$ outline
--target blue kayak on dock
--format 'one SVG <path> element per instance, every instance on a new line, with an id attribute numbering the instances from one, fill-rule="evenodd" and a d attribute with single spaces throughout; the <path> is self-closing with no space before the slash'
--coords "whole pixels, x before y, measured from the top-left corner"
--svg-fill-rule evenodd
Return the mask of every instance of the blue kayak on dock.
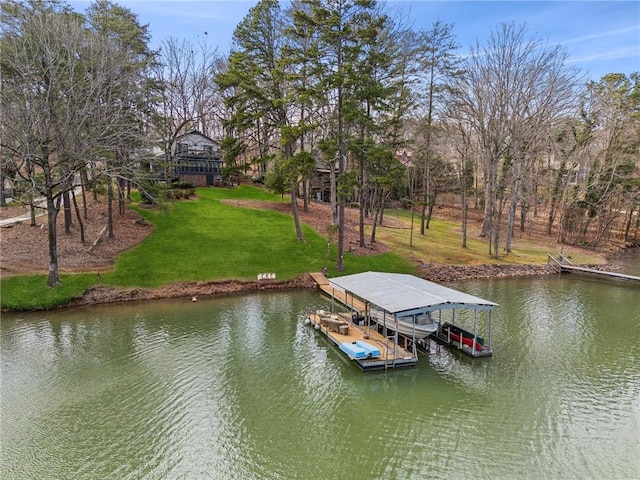
<path id="1" fill-rule="evenodd" d="M 369 355 L 366 356 L 377 357 L 381 355 L 381 354 L 380 350 L 376 347 L 367 342 L 360 340 L 358 340 L 354 343 L 361 348 L 365 349 Z"/>
<path id="2" fill-rule="evenodd" d="M 367 358 L 376 357 L 380 356 L 380 350 L 374 346 L 364 341 L 359 340 L 355 342 L 344 342 L 340 344 L 339 348 L 351 358 L 354 359 L 362 359 Z"/>

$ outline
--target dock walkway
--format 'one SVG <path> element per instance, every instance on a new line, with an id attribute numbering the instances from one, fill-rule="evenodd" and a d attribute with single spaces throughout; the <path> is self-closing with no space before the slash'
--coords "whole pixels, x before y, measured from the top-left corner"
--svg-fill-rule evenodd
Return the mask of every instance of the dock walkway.
<path id="1" fill-rule="evenodd" d="M 574 272 L 618 279 L 622 280 L 640 282 L 640 277 L 632 275 L 584 267 L 573 265 L 565 256 L 561 255 L 559 260 L 548 254 L 548 259 L 547 263 L 555 269 L 559 273 L 569 273 Z"/>
<path id="2" fill-rule="evenodd" d="M 356 298 L 347 298 L 346 293 L 344 292 L 333 289 L 330 285 L 329 280 L 324 274 L 318 272 L 310 274 L 313 279 L 321 290 L 337 301 L 355 311 L 361 315 L 364 315 L 365 311 L 365 304 Z"/>

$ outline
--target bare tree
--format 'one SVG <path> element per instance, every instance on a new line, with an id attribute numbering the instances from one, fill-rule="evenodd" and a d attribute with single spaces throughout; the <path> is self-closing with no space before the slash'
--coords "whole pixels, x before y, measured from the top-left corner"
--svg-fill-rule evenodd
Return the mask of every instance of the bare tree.
<path id="1" fill-rule="evenodd" d="M 87 9 L 86 24 L 88 29 L 113 40 L 117 48 L 127 55 L 128 66 L 122 65 L 123 69 L 137 73 L 136 88 L 122 93 L 123 100 L 131 107 L 123 114 L 127 117 L 123 120 L 129 124 L 127 139 L 123 135 L 114 154 L 104 159 L 115 166 L 127 167 L 139 146 L 147 141 L 145 128 L 155 104 L 149 92 L 153 90 L 154 84 L 147 75 L 150 66 L 154 64 L 155 54 L 149 47 L 150 37 L 148 26 L 139 24 L 137 16 L 130 10 L 107 0 L 97 0 Z M 114 238 L 113 206 L 113 191 L 115 186 L 118 202 L 118 212 L 123 215 L 125 207 L 125 189 L 130 186 L 130 177 L 120 168 L 111 168 L 118 171 L 117 177 L 107 178 L 108 224 L 108 238 Z M 88 180 L 87 172 L 82 170 L 81 175 L 83 191 Z M 86 213 L 86 195 L 82 196 Z"/>
<path id="2" fill-rule="evenodd" d="M 436 114 L 443 102 L 444 95 L 451 77 L 459 74 L 458 67 L 459 61 L 454 53 L 459 47 L 452 32 L 453 25 L 445 24 L 438 20 L 433 24 L 431 30 L 420 32 L 418 38 L 419 45 L 416 50 L 417 74 L 420 79 L 419 86 L 419 100 L 423 100 L 426 110 L 422 119 L 423 125 L 423 141 L 421 147 L 423 152 L 422 165 L 421 219 L 420 234 L 425 235 L 425 228 L 428 228 L 428 221 L 426 213 L 427 207 L 432 211 L 435 199 L 430 188 L 431 165 L 433 131 Z"/>
<path id="3" fill-rule="evenodd" d="M 461 245 L 463 249 L 467 247 L 468 205 L 468 193 L 474 183 L 474 159 L 477 146 L 472 132 L 469 127 L 469 123 L 462 121 L 451 112 L 447 115 L 448 121 L 444 126 L 447 138 L 450 143 L 450 147 L 453 151 L 452 157 L 457 159 L 457 163 L 456 170 L 458 178 L 461 204 L 461 222 L 462 231 Z"/>
<path id="4" fill-rule="evenodd" d="M 27 9 L 19 12 L 20 18 L 15 24 L 15 28 L 3 32 L 2 73 L 3 126 L 8 142 L 2 148 L 10 149 L 19 163 L 18 170 L 36 196 L 45 197 L 48 215 L 49 261 L 48 285 L 57 286 L 60 282 L 58 269 L 56 220 L 59 209 L 61 196 L 75 188 L 79 172 L 100 154 L 114 150 L 129 128 L 128 117 L 122 114 L 130 107 L 123 93 L 135 89 L 131 70 L 126 68 L 126 55 L 110 38 L 90 32 L 82 26 L 82 19 L 79 15 L 39 9 Z"/>
<path id="5" fill-rule="evenodd" d="M 152 73 L 160 91 L 160 110 L 156 118 L 156 128 L 162 140 L 166 159 L 168 164 L 172 144 L 178 136 L 190 130 L 197 130 L 208 136 L 221 136 L 220 107 L 222 101 L 213 80 L 216 75 L 223 67 L 223 61 L 217 50 L 201 39 L 196 46 L 190 42 L 170 37 L 162 43 L 158 56 L 158 60 Z"/>
<path id="6" fill-rule="evenodd" d="M 580 79 L 577 70 L 566 66 L 566 53 L 558 46 L 552 47 L 536 39 L 527 39 L 525 27 L 512 24 L 504 24 L 491 33 L 485 46 L 477 43 L 463 63 L 464 75 L 455 78 L 455 100 L 458 118 L 468 123 L 480 142 L 482 159 L 484 167 L 485 209 L 482 236 L 489 236 L 489 254 L 497 257 L 503 213 L 508 208 L 510 219 L 514 215 L 523 176 L 529 174 L 526 159 L 536 155 L 535 148 L 539 147 L 542 138 L 554 123 L 575 112 L 576 89 Z M 511 229 L 506 236 L 509 242 L 512 235 Z"/>

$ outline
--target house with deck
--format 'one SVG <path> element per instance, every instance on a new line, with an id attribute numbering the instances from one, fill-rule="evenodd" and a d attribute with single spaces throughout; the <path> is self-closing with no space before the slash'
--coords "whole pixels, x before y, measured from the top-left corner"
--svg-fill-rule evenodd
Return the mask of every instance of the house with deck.
<path id="1" fill-rule="evenodd" d="M 221 184 L 222 180 L 223 161 L 221 155 L 220 147 L 218 142 L 197 131 L 193 130 L 176 138 L 172 145 L 171 152 L 171 158 L 175 177 L 182 181 L 191 183 L 195 186 L 209 186 Z"/>

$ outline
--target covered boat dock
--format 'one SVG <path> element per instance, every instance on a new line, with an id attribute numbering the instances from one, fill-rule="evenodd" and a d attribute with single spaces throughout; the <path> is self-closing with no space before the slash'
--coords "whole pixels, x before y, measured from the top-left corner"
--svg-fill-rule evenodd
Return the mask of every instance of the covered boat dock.
<path id="1" fill-rule="evenodd" d="M 417 362 L 418 349 L 426 344 L 429 337 L 441 344 L 456 348 L 473 357 L 491 356 L 493 352 L 491 344 L 492 334 L 492 311 L 497 304 L 484 299 L 407 274 L 372 272 L 366 272 L 329 279 L 321 288 L 335 300 L 348 307 L 351 311 L 352 322 L 368 331 L 375 331 L 410 353 Z M 433 326 L 433 330 L 423 330 L 421 320 L 427 317 Z M 480 335 L 479 328 L 481 322 L 487 331 Z"/>

